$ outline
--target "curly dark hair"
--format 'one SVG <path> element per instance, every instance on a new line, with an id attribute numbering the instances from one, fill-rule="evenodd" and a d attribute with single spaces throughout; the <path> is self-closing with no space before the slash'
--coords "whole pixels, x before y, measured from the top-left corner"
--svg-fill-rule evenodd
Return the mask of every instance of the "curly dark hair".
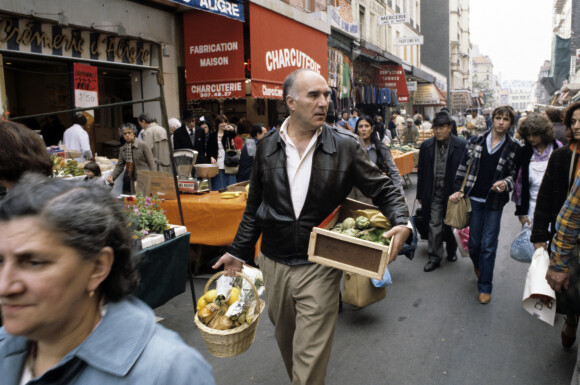
<path id="1" fill-rule="evenodd" d="M 47 176 L 52 176 L 52 162 L 46 148 L 44 141 L 32 130 L 21 124 L 9 121 L 0 121 L 0 180 L 3 180 L 14 183 L 18 181 L 24 172 L 28 171 L 40 173 Z"/>
<path id="2" fill-rule="evenodd" d="M 535 135 L 540 136 L 543 142 L 547 144 L 553 141 L 554 137 L 554 131 L 552 122 L 545 115 L 538 113 L 532 113 L 521 119 L 517 132 L 520 138 L 524 139 L 525 143 L 529 144 L 527 137 L 529 135 Z"/>
<path id="3" fill-rule="evenodd" d="M 572 117 L 574 113 L 577 109 L 580 109 L 580 102 L 576 102 L 568 107 L 565 112 L 564 117 L 564 123 L 566 127 L 566 130 L 571 132 L 572 128 Z M 576 141 L 573 134 L 571 134 L 570 137 L 570 143 L 575 143 Z"/>
<path id="4" fill-rule="evenodd" d="M 47 178 L 38 174 L 26 173 L 0 203 L 0 221 L 8 221 L 19 218 L 33 216 L 38 218 L 46 224 L 45 228 L 59 236 L 63 244 L 76 250 L 81 258 L 88 260 L 94 259 L 104 247 L 112 247 L 114 254 L 114 261 L 109 274 L 98 288 L 106 301 L 118 301 L 135 290 L 138 283 L 138 276 L 132 256 L 133 251 L 130 228 L 121 204 L 102 187 L 96 185 L 69 181 L 57 178 Z M 82 213 L 82 215 L 73 215 L 69 213 Z"/>

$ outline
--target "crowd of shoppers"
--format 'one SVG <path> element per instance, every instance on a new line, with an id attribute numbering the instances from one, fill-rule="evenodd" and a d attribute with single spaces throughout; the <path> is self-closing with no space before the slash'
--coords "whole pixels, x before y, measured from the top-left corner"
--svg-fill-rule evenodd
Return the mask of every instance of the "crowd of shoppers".
<path id="1" fill-rule="evenodd" d="M 198 151 L 198 162 L 218 165 L 219 173 L 211 182 L 216 191 L 236 182 L 251 181 L 248 201 L 235 240 L 213 267 L 224 267 L 228 276 L 240 271 L 259 235 L 263 236 L 258 263 L 264 274 L 268 315 L 275 327 L 275 337 L 292 384 L 324 383 L 336 322 L 341 271 L 307 262 L 308 234 L 355 189 L 369 198 L 395 227 L 384 235 L 393 238 L 392 263 L 412 230 L 401 179 L 386 142 L 399 137 L 402 143 L 416 143 L 419 127 L 433 129 L 434 137 L 421 143 L 417 173 L 417 199 L 429 224 L 427 273 L 438 269 L 443 261 L 456 262 L 457 245 L 451 228 L 444 223 L 447 203 L 467 198 L 472 206 L 469 222 L 469 253 L 477 280 L 477 300 L 482 304 L 490 303 L 502 213 L 512 191 L 519 223 L 531 226 L 530 242 L 550 253 L 550 267 L 545 278 L 557 293 L 557 311 L 566 315 L 561 335 L 563 347 L 570 348 L 575 343 L 580 309 L 571 305 L 570 296 L 579 296 L 580 268 L 575 250 L 580 228 L 580 179 L 578 173 L 580 130 L 580 103 L 571 105 L 563 115 L 557 110 L 528 114 L 519 118 L 510 106 L 495 107 L 488 121 L 474 108 L 465 121 L 472 137 L 467 141 L 454 135 L 455 121 L 447 111 L 437 112 L 432 120 L 417 113 L 411 118 L 394 113 L 386 128 L 381 118 L 356 111 L 328 124 L 329 87 L 323 77 L 311 70 L 297 70 L 284 81 L 283 96 L 290 115 L 269 133 L 265 125 L 253 125 L 245 142 L 238 133 L 249 124 L 244 118 L 232 124 L 224 114 L 205 118 L 186 110 L 181 121 L 170 122 L 175 130 L 172 137 L 146 112 L 138 117 L 143 140 L 137 139 L 138 128 L 129 122 L 120 127 L 123 143 L 114 172 L 106 179 L 110 183 L 124 174 L 124 192 L 133 194 L 136 173 L 140 170 L 170 171 L 169 140 L 175 149 L 188 148 Z M 185 345 L 178 336 L 153 323 L 153 312 L 130 295 L 136 284 L 125 219 L 108 194 L 96 162 L 85 164 L 86 183 L 77 184 L 46 178 L 52 168 L 41 139 L 30 130 L 13 122 L 0 122 L 0 184 L 11 190 L 0 203 L 0 269 L 10 269 L 10 274 L 0 274 L 0 302 L 5 324 L 0 333 L 0 355 L 15 355 L 17 366 L 0 361 L 0 368 L 7 383 L 25 383 L 34 378 L 47 378 L 57 372 L 84 382 L 135 383 L 148 376 L 170 376 L 177 385 L 195 376 L 202 383 L 214 383 L 210 367 L 195 350 Z M 43 255 L 52 261 L 53 275 L 24 275 L 17 258 L 23 243 L 27 253 Z M 82 159 L 92 158 L 83 115 L 75 115 L 75 124 L 62 135 L 72 148 L 78 139 Z M 23 292 L 15 291 L 10 281 L 17 277 L 39 301 L 34 314 L 23 313 L 17 303 Z M 224 162 L 228 149 L 240 151 L 239 167 L 233 173 Z M 82 204 L 84 214 L 82 222 L 62 214 Z M 125 345 L 110 343 L 121 337 L 138 350 L 132 356 Z M 116 366 L 96 365 L 105 356 L 115 358 Z M 24 171 L 36 171 L 45 175 L 24 175 Z M 580 360 L 573 376 L 578 383 Z M 91 350 L 106 343 L 107 349 Z M 73 327 L 78 333 L 66 333 Z"/>

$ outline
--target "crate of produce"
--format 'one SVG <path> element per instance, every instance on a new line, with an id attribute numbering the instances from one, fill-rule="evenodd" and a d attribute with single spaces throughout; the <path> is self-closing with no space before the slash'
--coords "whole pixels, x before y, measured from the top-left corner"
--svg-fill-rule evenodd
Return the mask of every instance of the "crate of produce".
<path id="1" fill-rule="evenodd" d="M 382 279 L 389 260 L 391 245 L 390 239 L 385 241 L 381 234 L 389 230 L 391 226 L 383 215 L 374 206 L 348 198 L 338 207 L 318 226 L 313 228 L 310 237 L 308 253 L 308 260 L 319 264 L 376 279 Z M 372 226 L 364 228 L 367 221 L 361 221 L 360 217 L 365 217 Z M 354 219 L 354 226 L 350 227 L 352 220 L 344 221 L 348 218 Z M 342 229 L 336 229 L 339 223 Z"/>

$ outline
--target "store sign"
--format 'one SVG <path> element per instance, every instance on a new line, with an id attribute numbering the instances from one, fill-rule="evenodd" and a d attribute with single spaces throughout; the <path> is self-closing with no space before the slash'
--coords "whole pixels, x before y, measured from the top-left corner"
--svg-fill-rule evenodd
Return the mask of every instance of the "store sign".
<path id="1" fill-rule="evenodd" d="M 404 69 L 401 65 L 383 65 L 377 73 L 376 83 L 378 88 L 388 88 L 395 89 L 397 93 L 397 98 L 400 103 L 404 103 L 409 101 L 409 92 L 407 86 Z"/>
<path id="2" fill-rule="evenodd" d="M 153 66 L 152 44 L 141 40 L 124 38 L 115 35 L 74 28 L 63 27 L 53 23 L 47 23 L 31 19 L 0 15 L 0 50 L 14 51 L 21 53 L 29 53 L 48 56 L 55 56 L 79 59 L 146 66 Z"/>
<path id="3" fill-rule="evenodd" d="M 80 63 L 74 63 L 74 82 L 75 106 L 79 108 L 98 106 L 98 78 L 97 67 Z M 95 115 L 91 112 L 93 116 Z"/>
<path id="4" fill-rule="evenodd" d="M 171 1 L 194 8 L 230 18 L 244 22 L 244 7 L 243 0 L 169 0 Z"/>
<path id="5" fill-rule="evenodd" d="M 245 98 L 245 78 L 243 32 L 243 24 L 230 19 L 213 14 L 195 11 L 191 11 L 183 14 L 187 95 L 188 100 L 235 98 Z"/>
<path id="6" fill-rule="evenodd" d="M 450 92 L 451 98 L 451 105 L 453 109 L 465 109 L 471 107 L 472 103 L 472 99 L 471 96 L 470 91 L 466 90 L 459 90 Z"/>
<path id="7" fill-rule="evenodd" d="M 327 35 L 293 20 L 250 2 L 250 36 L 252 67 L 252 97 L 261 98 L 282 99 L 282 85 L 287 75 L 297 69 L 310 69 L 321 74 L 326 80 L 328 76 L 328 64 Z M 283 33 L 273 33 L 273 31 L 283 31 Z"/>
<path id="8" fill-rule="evenodd" d="M 409 13 L 401 13 L 399 14 L 395 14 L 380 16 L 378 22 L 379 25 L 390 25 L 395 24 L 408 23 L 410 22 L 410 18 Z"/>
<path id="9" fill-rule="evenodd" d="M 404 46 L 419 45 L 423 45 L 424 40 L 423 36 L 411 36 L 407 37 L 400 37 L 396 38 L 395 43 L 395 45 Z"/>
<path id="10" fill-rule="evenodd" d="M 438 105 L 445 104 L 445 102 L 442 98 L 435 85 L 433 84 L 419 84 L 417 89 L 414 93 L 413 98 L 413 105 Z"/>
<path id="11" fill-rule="evenodd" d="M 407 83 L 407 87 L 408 91 L 416 91 L 417 89 L 417 81 L 408 81 Z"/>
<path id="12" fill-rule="evenodd" d="M 328 6 L 327 9 L 328 19 L 331 25 L 332 26 L 358 39 L 360 36 L 359 24 L 355 22 L 353 16 L 353 12 L 351 4 L 345 0 L 339 0 L 338 7 Z"/>

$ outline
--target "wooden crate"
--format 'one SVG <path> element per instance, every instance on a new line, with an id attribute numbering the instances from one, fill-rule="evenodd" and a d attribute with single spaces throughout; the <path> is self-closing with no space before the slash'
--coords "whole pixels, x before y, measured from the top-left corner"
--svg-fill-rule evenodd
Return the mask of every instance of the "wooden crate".
<path id="1" fill-rule="evenodd" d="M 374 206 L 348 198 L 338 207 L 318 226 L 311 231 L 308 253 L 309 261 L 376 279 L 382 279 L 388 263 L 391 247 L 387 246 L 329 231 L 337 222 L 341 222 L 346 218 L 352 216 L 352 211 L 364 209 L 377 209 Z"/>

